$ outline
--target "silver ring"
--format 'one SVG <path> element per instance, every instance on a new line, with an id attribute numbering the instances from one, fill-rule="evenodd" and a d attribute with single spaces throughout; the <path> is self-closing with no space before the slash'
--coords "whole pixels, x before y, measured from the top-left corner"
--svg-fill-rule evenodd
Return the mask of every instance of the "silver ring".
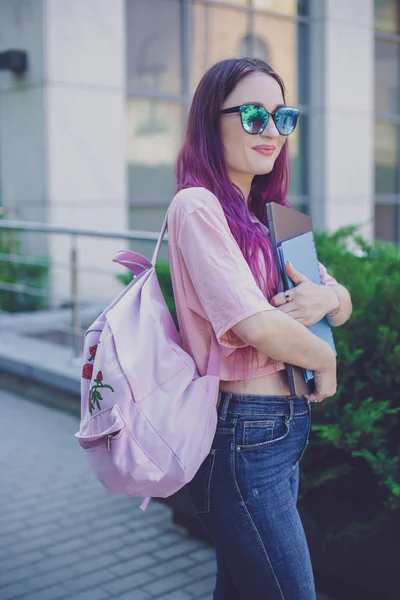
<path id="1" fill-rule="evenodd" d="M 289 302 L 290 300 L 290 293 L 287 289 L 285 292 L 284 290 L 284 295 L 286 302 Z"/>

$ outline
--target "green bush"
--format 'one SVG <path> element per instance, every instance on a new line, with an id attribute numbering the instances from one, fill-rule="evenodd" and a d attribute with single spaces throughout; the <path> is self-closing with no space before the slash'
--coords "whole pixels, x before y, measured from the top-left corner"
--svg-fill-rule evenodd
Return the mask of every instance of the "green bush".
<path id="1" fill-rule="evenodd" d="M 313 421 L 309 447 L 301 463 L 300 507 L 309 533 L 319 532 L 326 540 L 348 536 L 360 539 L 384 526 L 400 508 L 400 419 L 399 415 L 400 361 L 400 253 L 395 246 L 377 241 L 372 246 L 356 235 L 356 228 L 344 228 L 333 234 L 315 234 L 319 259 L 336 279 L 350 290 L 353 303 L 353 313 L 349 322 L 333 330 L 338 354 L 338 388 L 335 397 L 313 406 Z M 176 318 L 168 262 L 157 264 L 157 271 L 164 296 L 176 322 Z M 131 278 L 119 277 L 126 284 Z"/>
<path id="2" fill-rule="evenodd" d="M 11 262 L 0 258 L 0 284 L 21 284 L 35 288 L 40 290 L 44 289 L 48 281 L 49 267 L 44 265 L 25 264 L 21 256 L 21 261 Z M 48 305 L 48 301 L 46 297 L 35 295 L 30 295 L 21 291 L 16 291 L 0 289 L 0 310 L 11 312 L 32 311 L 46 308 Z M 22 255 L 21 244 L 14 232 L 8 230 L 0 229 L 0 254 L 5 255 L 13 254 L 15 255 Z"/>
<path id="3" fill-rule="evenodd" d="M 400 419 L 399 415 L 400 353 L 400 255 L 397 247 L 377 241 L 371 245 L 357 235 L 355 228 L 344 228 L 333 234 L 316 234 L 316 241 L 319 258 L 337 280 L 348 288 L 352 296 L 353 315 L 347 324 L 333 329 L 338 355 L 338 387 L 336 395 L 319 406 L 313 405 L 313 422 L 309 448 L 302 462 L 302 507 L 306 516 L 308 530 L 321 532 L 327 540 L 349 536 L 359 539 L 377 530 L 393 518 L 393 511 L 400 509 Z"/>

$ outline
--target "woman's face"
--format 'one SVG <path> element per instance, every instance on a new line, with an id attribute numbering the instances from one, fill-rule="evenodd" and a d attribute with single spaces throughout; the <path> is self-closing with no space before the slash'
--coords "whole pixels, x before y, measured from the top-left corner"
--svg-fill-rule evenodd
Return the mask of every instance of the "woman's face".
<path id="1" fill-rule="evenodd" d="M 286 140 L 285 136 L 280 135 L 275 126 L 273 119 L 269 118 L 266 128 L 259 134 L 253 135 L 249 134 L 242 128 L 240 113 L 221 114 L 221 135 L 228 169 L 231 179 L 236 183 L 252 180 L 253 176 L 269 173 L 273 168 L 275 162 Z M 244 104 L 262 104 L 270 113 L 285 104 L 280 86 L 273 77 L 264 73 L 253 73 L 242 78 L 223 104 L 222 109 L 230 108 Z"/>

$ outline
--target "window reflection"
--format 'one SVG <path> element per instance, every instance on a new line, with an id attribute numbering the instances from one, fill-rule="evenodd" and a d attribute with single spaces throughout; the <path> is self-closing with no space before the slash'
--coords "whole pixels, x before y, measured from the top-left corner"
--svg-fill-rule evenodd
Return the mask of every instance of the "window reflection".
<path id="1" fill-rule="evenodd" d="M 153 0 L 145 2 L 141 0 L 127 0 L 126 8 L 127 36 L 127 84 L 128 96 L 140 93 L 181 93 L 181 70 L 180 66 L 181 50 L 180 2 L 176 0 Z"/>
<path id="2" fill-rule="evenodd" d="M 383 241 L 392 242 L 397 242 L 399 238 L 398 234 L 399 212 L 398 206 L 394 205 L 375 205 L 375 236 Z"/>
<path id="3" fill-rule="evenodd" d="M 267 10 L 273 12 L 294 16 L 298 14 L 306 14 L 308 2 L 304 0 L 253 0 L 253 4 L 254 8 L 261 10 Z"/>
<path id="4" fill-rule="evenodd" d="M 379 31 L 387 33 L 396 34 L 400 32 L 400 4 L 399 0 L 375 0 L 375 28 Z"/>
<path id="5" fill-rule="evenodd" d="M 398 185 L 398 151 L 399 127 L 392 123 L 382 122 L 375 123 L 375 191 L 379 194 L 395 194 L 399 192 Z"/>
<path id="6" fill-rule="evenodd" d="M 286 89 L 286 99 L 288 104 L 297 104 L 298 100 L 297 88 L 298 76 L 298 38 L 297 23 L 276 18 L 272 18 L 261 13 L 255 15 L 254 27 L 256 36 L 263 40 L 269 49 L 269 59 L 270 63 L 277 71 L 284 81 Z M 255 49 L 254 56 L 259 57 Z"/>
<path id="7" fill-rule="evenodd" d="M 206 69 L 218 61 L 228 58 L 246 56 L 248 49 L 244 40 L 249 34 L 250 30 L 248 13 L 235 10 L 196 4 L 193 8 L 193 44 L 192 87 L 193 93 Z"/>
<path id="8" fill-rule="evenodd" d="M 219 0 L 220 3 L 226 3 L 231 5 L 248 6 L 250 5 L 250 0 Z"/>
<path id="9" fill-rule="evenodd" d="M 167 199 L 173 196 L 175 185 L 174 165 L 183 138 L 183 109 L 179 103 L 162 101 L 130 99 L 127 104 L 127 147 L 128 169 L 128 185 L 130 204 L 143 206 L 150 205 L 165 205 Z"/>
<path id="10" fill-rule="evenodd" d="M 375 104 L 377 112 L 389 114 L 400 114 L 400 43 L 389 41 L 389 42 L 376 39 L 375 44 Z"/>

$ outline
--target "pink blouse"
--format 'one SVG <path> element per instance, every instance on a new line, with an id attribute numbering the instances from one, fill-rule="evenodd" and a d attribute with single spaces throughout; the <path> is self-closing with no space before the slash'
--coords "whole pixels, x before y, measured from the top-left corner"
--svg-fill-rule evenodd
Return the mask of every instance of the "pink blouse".
<path id="1" fill-rule="evenodd" d="M 199 187 L 182 190 L 176 194 L 169 207 L 168 220 L 168 249 L 173 289 L 180 331 L 184 348 L 192 356 L 201 376 L 206 373 L 212 335 L 216 335 L 222 351 L 220 379 L 230 381 L 256 378 L 285 368 L 284 363 L 274 360 L 259 352 L 245 375 L 244 368 L 234 362 L 234 353 L 237 348 L 243 348 L 247 346 L 231 329 L 235 324 L 246 318 L 265 310 L 276 310 L 263 295 L 238 245 L 231 232 L 222 208 L 216 196 L 204 188 Z M 337 284 L 321 263 L 320 268 L 323 283 L 329 285 Z M 253 221 L 259 223 L 256 217 L 252 216 Z"/>

